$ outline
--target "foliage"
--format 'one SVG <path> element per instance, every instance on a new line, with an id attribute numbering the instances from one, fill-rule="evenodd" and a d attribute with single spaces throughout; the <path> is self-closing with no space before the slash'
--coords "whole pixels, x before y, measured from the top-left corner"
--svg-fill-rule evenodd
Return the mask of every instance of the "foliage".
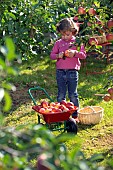
<path id="1" fill-rule="evenodd" d="M 22 59 L 25 60 L 32 57 L 37 57 L 38 52 L 39 53 L 49 53 L 51 48 L 51 43 L 57 38 L 55 25 L 61 18 L 68 17 L 73 17 L 77 14 L 78 16 L 78 9 L 81 5 L 87 8 L 87 12 L 90 7 L 95 7 L 98 15 L 99 15 L 100 19 L 105 23 L 111 16 L 112 18 L 113 8 L 112 9 L 113 4 L 109 1 L 103 0 L 105 1 L 80 1 L 82 0 L 75 1 L 71 0 L 67 1 L 62 1 L 62 4 L 59 0 L 57 1 L 51 0 L 41 1 L 37 1 L 31 0 L 33 1 L 25 0 L 27 1 L 21 0 L 23 1 L 17 0 L 12 0 L 10 1 L 8 0 L 3 3 L 0 4 L 0 18 L 1 24 L 0 37 L 1 35 L 0 43 L 3 44 L 3 40 L 2 37 L 7 36 L 7 35 L 11 37 L 18 48 L 17 49 L 18 53 L 22 53 Z M 82 29 L 82 32 L 87 33 L 92 29 L 93 30 L 97 27 L 101 27 L 94 24 L 92 24 L 92 27 L 89 27 L 85 30 L 88 20 L 93 23 L 94 21 L 94 17 L 89 17 L 87 14 L 86 16 L 82 15 L 83 16 L 79 16 L 79 20 L 84 21 L 84 25 Z M 83 37 L 82 41 L 85 41 Z M 88 40 L 86 39 L 85 39 L 86 42 Z M 81 37 L 80 35 L 79 33 L 79 37 Z"/>
<path id="2" fill-rule="evenodd" d="M 8 92 L 11 90 L 16 90 L 15 86 L 13 84 L 12 85 L 10 81 L 6 81 L 7 76 L 16 76 L 17 74 L 17 70 L 14 65 L 14 60 L 18 60 L 16 61 L 20 63 L 21 61 L 20 57 L 17 55 L 16 55 L 15 51 L 15 47 L 13 42 L 12 39 L 11 39 L 7 37 L 6 39 L 5 37 L 5 46 L 1 46 L 0 49 L 1 54 L 0 63 L 0 103 L 2 100 L 4 96 L 4 98 L 5 102 L 4 107 L 0 107 L 1 108 L 3 108 L 2 112 L 3 111 L 8 111 L 11 107 L 11 98 Z M 3 102 L 1 105 L 2 106 Z"/>
<path id="3" fill-rule="evenodd" d="M 64 143 L 68 140 L 73 139 L 76 137 L 65 134 L 55 137 L 50 131 L 40 125 L 27 126 L 13 127 L 4 127 L 3 124 L 4 119 L 1 112 L 7 113 L 7 112 L 11 107 L 11 103 L 12 101 L 9 92 L 12 90 L 16 90 L 14 85 L 12 85 L 10 77 L 16 76 L 18 73 L 15 67 L 15 60 L 17 63 L 21 63 L 21 59 L 16 53 L 22 54 L 22 58 L 24 59 L 33 57 L 37 55 L 37 53 L 47 52 L 49 47 L 48 45 L 52 39 L 56 38 L 55 31 L 55 24 L 62 18 L 68 16 L 70 17 L 75 15 L 78 7 L 81 3 L 81 0 L 75 1 L 69 1 L 65 2 L 49 0 L 43 1 L 31 1 L 27 0 L 25 1 L 13 0 L 9 1 L 8 0 L 0 4 L 0 18 L 1 22 L 0 37 L 1 35 L 0 44 L 2 45 L 0 49 L 0 98 L 0 139 L 0 168 L 4 170 L 9 169 L 21 169 L 19 170 L 36 169 L 28 163 L 33 155 L 35 158 L 43 152 L 48 156 L 48 165 L 53 169 L 67 169 L 83 170 L 88 169 L 94 170 L 105 169 L 102 167 L 98 167 L 97 162 L 103 159 L 102 155 L 98 155 L 98 154 L 91 156 L 88 160 L 80 150 L 80 146 L 75 147 L 75 150 L 71 154 L 67 152 Z M 86 1 L 90 8 L 94 2 L 92 1 Z M 102 1 L 102 6 L 106 5 L 106 1 Z M 4 37 L 7 36 L 13 39 L 6 38 L 4 44 Z M 17 49 L 16 50 L 13 41 L 16 45 Z M 108 7 L 111 5 L 107 2 Z M 79 143 L 78 139 L 76 138 L 77 143 Z M 100 2 L 94 1 L 98 4 Z"/>

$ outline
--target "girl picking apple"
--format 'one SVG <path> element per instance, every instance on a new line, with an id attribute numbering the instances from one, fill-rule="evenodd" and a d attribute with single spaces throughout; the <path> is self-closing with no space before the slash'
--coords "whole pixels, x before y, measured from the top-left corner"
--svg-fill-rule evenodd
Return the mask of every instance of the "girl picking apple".
<path id="1" fill-rule="evenodd" d="M 81 64 L 80 61 L 81 59 L 85 59 L 86 57 L 86 52 L 83 44 L 82 46 L 81 44 L 80 51 L 77 51 L 77 47 L 75 45 L 76 41 L 76 37 L 75 36 L 78 30 L 79 30 L 75 22 L 70 18 L 63 18 L 56 26 L 56 30 L 57 28 L 58 33 L 60 33 L 61 37 L 60 39 L 56 41 L 50 54 L 50 58 L 53 60 L 56 60 L 56 77 L 58 89 L 57 101 L 60 102 L 63 100 L 66 100 L 66 93 L 68 90 L 68 96 L 71 102 L 73 102 L 75 106 L 79 107 L 79 101 L 77 89 L 78 83 L 78 72 L 80 69 Z M 76 110 L 72 115 L 72 117 L 76 119 L 78 115 Z"/>

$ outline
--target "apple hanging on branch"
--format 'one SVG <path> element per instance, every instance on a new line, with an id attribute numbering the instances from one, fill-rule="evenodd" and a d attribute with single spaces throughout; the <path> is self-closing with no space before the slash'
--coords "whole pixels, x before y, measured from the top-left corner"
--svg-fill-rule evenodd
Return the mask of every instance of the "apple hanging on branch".
<path id="1" fill-rule="evenodd" d="M 81 6 L 81 7 L 78 8 L 78 14 L 82 15 L 85 14 L 86 14 L 86 12 L 85 8 Z"/>
<path id="2" fill-rule="evenodd" d="M 107 26 L 110 30 L 113 26 L 113 18 L 111 18 L 107 23 Z"/>
<path id="3" fill-rule="evenodd" d="M 93 45 L 98 45 L 98 40 L 95 38 L 91 37 L 89 40 L 89 44 L 92 46 Z"/>
<path id="4" fill-rule="evenodd" d="M 88 14 L 93 16 L 96 15 L 96 10 L 94 8 L 90 8 L 88 11 Z"/>

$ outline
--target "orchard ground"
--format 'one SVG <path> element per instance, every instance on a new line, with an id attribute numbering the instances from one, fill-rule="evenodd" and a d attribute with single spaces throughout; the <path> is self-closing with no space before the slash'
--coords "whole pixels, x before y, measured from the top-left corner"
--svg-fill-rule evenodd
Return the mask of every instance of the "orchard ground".
<path id="1" fill-rule="evenodd" d="M 87 157 L 96 153 L 101 153 L 105 155 L 105 159 L 103 162 L 104 166 L 108 160 L 113 156 L 113 123 L 112 125 L 113 119 L 113 101 L 106 102 L 100 97 L 94 95 L 97 93 L 107 94 L 107 88 L 104 87 L 108 85 L 109 77 L 113 77 L 113 69 L 112 62 L 110 65 L 104 64 L 104 68 L 99 67 L 106 72 L 102 74 L 92 74 L 86 75 L 87 68 L 90 71 L 92 71 L 93 67 L 96 68 L 97 64 L 94 59 L 94 64 L 95 65 L 91 66 L 92 62 L 90 60 L 90 65 L 86 64 L 88 65 L 79 71 L 79 82 L 78 89 L 80 101 L 81 108 L 86 106 L 95 105 L 100 106 L 104 108 L 104 116 L 102 120 L 99 124 L 95 125 L 86 125 L 78 124 L 78 134 L 77 134 L 80 138 L 82 142 L 82 150 Z M 16 87 L 16 91 L 14 92 L 11 91 L 12 103 L 12 108 L 10 112 L 5 116 L 5 126 L 17 126 L 23 124 L 27 125 L 28 124 L 37 124 L 37 112 L 32 110 L 33 103 L 28 93 L 28 89 L 35 86 L 40 86 L 46 89 L 48 93 L 53 99 L 55 102 L 57 94 L 57 89 L 55 77 L 55 63 L 48 58 L 40 58 L 40 62 L 36 63 L 36 61 L 23 62 L 23 65 L 20 66 L 20 74 L 16 78 L 12 78 L 13 82 Z M 72 140 L 65 143 L 70 153 L 76 145 L 76 140 Z M 40 95 L 40 100 L 43 96 L 42 92 L 37 91 L 36 96 Z M 113 82 L 111 79 L 110 84 L 111 86 Z"/>

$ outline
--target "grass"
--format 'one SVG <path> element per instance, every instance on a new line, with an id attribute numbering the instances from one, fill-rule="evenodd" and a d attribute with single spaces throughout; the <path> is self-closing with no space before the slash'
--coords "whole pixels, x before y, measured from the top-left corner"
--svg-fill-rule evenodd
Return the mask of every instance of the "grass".
<path id="1" fill-rule="evenodd" d="M 81 149 L 88 158 L 91 154 L 99 153 L 103 153 L 105 156 L 105 160 L 101 163 L 106 166 L 107 163 L 113 154 L 113 123 L 112 125 L 113 119 L 113 101 L 106 102 L 102 100 L 102 97 L 95 96 L 95 94 L 100 93 L 106 94 L 108 89 L 104 87 L 110 82 L 109 86 L 113 86 L 113 79 L 109 80 L 110 76 L 113 76 L 113 65 L 106 64 L 105 61 L 98 61 L 94 59 L 93 61 L 92 57 L 88 57 L 86 66 L 81 68 L 79 72 L 79 77 L 78 90 L 80 102 L 80 108 L 87 106 L 92 105 L 100 106 L 104 108 L 104 116 L 102 120 L 99 124 L 95 125 L 84 125 L 78 124 L 78 135 L 81 139 L 82 143 Z M 37 113 L 32 110 L 33 103 L 30 98 L 28 94 L 28 88 L 36 86 L 40 86 L 46 89 L 46 90 L 53 100 L 56 100 L 57 92 L 57 88 L 55 76 L 55 62 L 50 60 L 48 56 L 44 56 L 42 57 L 38 57 L 34 60 L 24 61 L 22 65 L 16 65 L 19 67 L 20 71 L 18 76 L 9 78 L 15 85 L 17 89 L 16 92 L 11 92 L 13 103 L 11 111 L 5 116 L 5 126 L 16 126 L 22 124 L 33 124 L 37 124 Z M 70 153 L 76 145 L 76 139 L 66 142 L 66 145 Z M 102 74 L 86 74 L 87 72 L 94 71 L 98 71 L 98 67 L 102 71 L 107 71 Z M 42 99 L 42 93 L 38 92 L 37 91 L 36 96 L 38 96 L 38 100 Z M 111 69 L 110 71 L 109 73 L 109 69 Z"/>

